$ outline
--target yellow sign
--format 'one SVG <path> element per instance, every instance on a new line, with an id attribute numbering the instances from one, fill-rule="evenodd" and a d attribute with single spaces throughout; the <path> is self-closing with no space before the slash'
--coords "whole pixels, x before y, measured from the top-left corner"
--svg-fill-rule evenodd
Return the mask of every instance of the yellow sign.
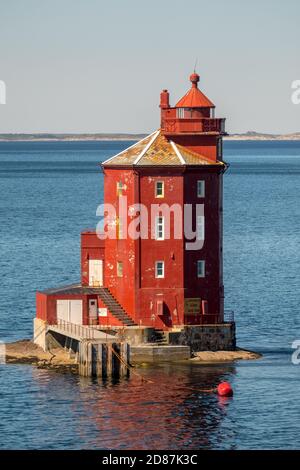
<path id="1" fill-rule="evenodd" d="M 201 310 L 201 299 L 199 298 L 185 298 L 184 303 L 184 310 L 185 314 L 200 314 Z"/>

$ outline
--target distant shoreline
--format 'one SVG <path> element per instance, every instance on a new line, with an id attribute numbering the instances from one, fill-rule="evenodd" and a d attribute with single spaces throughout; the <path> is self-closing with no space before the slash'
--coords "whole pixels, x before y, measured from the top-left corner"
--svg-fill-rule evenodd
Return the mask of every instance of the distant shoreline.
<path id="1" fill-rule="evenodd" d="M 147 136 L 148 134 L 125 134 L 120 133 L 104 134 L 97 133 L 93 134 L 52 134 L 48 133 L 32 134 L 27 134 L 21 133 L 19 134 L 0 134 L 0 142 L 71 142 L 88 141 L 92 142 L 109 141 L 137 141 Z M 286 134 L 279 135 L 273 134 L 265 134 L 254 132 L 248 132 L 243 134 L 232 134 L 224 137 L 224 141 L 300 141 L 300 133 Z"/>

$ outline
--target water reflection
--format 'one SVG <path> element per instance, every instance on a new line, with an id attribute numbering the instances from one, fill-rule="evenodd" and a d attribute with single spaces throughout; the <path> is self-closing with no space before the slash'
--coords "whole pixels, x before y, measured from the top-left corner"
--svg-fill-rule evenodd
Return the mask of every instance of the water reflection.
<path id="1" fill-rule="evenodd" d="M 221 381 L 226 380 L 232 381 L 235 371 L 235 366 L 199 366 L 195 365 L 185 366 L 164 365 L 159 367 L 144 369 L 139 369 L 145 379 L 151 380 L 151 382 L 142 381 L 135 376 L 120 382 L 99 384 L 80 377 L 80 389 L 85 398 L 84 405 L 87 414 L 91 416 L 98 432 L 91 438 L 90 445 L 95 448 L 130 449 L 189 449 L 201 448 L 205 449 L 216 448 L 216 442 L 222 421 L 226 413 L 226 407 L 230 405 L 230 400 L 220 400 L 217 395 L 200 392 L 200 388 L 213 388 Z"/>

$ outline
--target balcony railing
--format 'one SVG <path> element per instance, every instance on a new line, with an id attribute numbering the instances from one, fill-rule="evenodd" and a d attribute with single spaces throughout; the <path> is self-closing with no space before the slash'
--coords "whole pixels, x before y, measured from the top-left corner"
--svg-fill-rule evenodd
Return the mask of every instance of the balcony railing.
<path id="1" fill-rule="evenodd" d="M 198 324 L 203 325 L 229 323 L 233 323 L 234 321 L 234 312 L 232 311 L 226 311 L 225 310 L 224 315 L 218 314 L 198 314 L 200 313 L 190 314 L 187 318 L 187 320 L 189 324 Z"/>
<path id="2" fill-rule="evenodd" d="M 186 118 L 184 119 L 176 118 L 172 118 L 164 117 L 162 124 L 162 129 L 166 132 L 174 133 L 181 132 L 194 132 L 205 133 L 216 132 L 221 134 L 225 133 L 225 118 L 208 118 L 190 119 Z"/>

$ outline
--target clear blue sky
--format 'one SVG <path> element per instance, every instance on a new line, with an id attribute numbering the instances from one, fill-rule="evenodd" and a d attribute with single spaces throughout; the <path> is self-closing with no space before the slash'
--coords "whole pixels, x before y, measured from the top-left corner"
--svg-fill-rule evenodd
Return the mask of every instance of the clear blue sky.
<path id="1" fill-rule="evenodd" d="M 291 103 L 291 82 L 300 78 L 300 0 L 256 0 L 248 1 L 226 0 L 160 0 L 145 1 L 141 0 L 0 0 L 0 79 L 7 83 L 7 105 L 0 105 L 0 132 L 147 132 L 159 127 L 159 94 L 162 88 L 169 88 L 173 104 L 184 94 L 189 86 L 188 78 L 197 56 L 201 88 L 216 105 L 218 115 L 227 117 L 227 128 L 232 132 L 255 130 L 263 132 L 300 132 L 300 107 Z"/>

